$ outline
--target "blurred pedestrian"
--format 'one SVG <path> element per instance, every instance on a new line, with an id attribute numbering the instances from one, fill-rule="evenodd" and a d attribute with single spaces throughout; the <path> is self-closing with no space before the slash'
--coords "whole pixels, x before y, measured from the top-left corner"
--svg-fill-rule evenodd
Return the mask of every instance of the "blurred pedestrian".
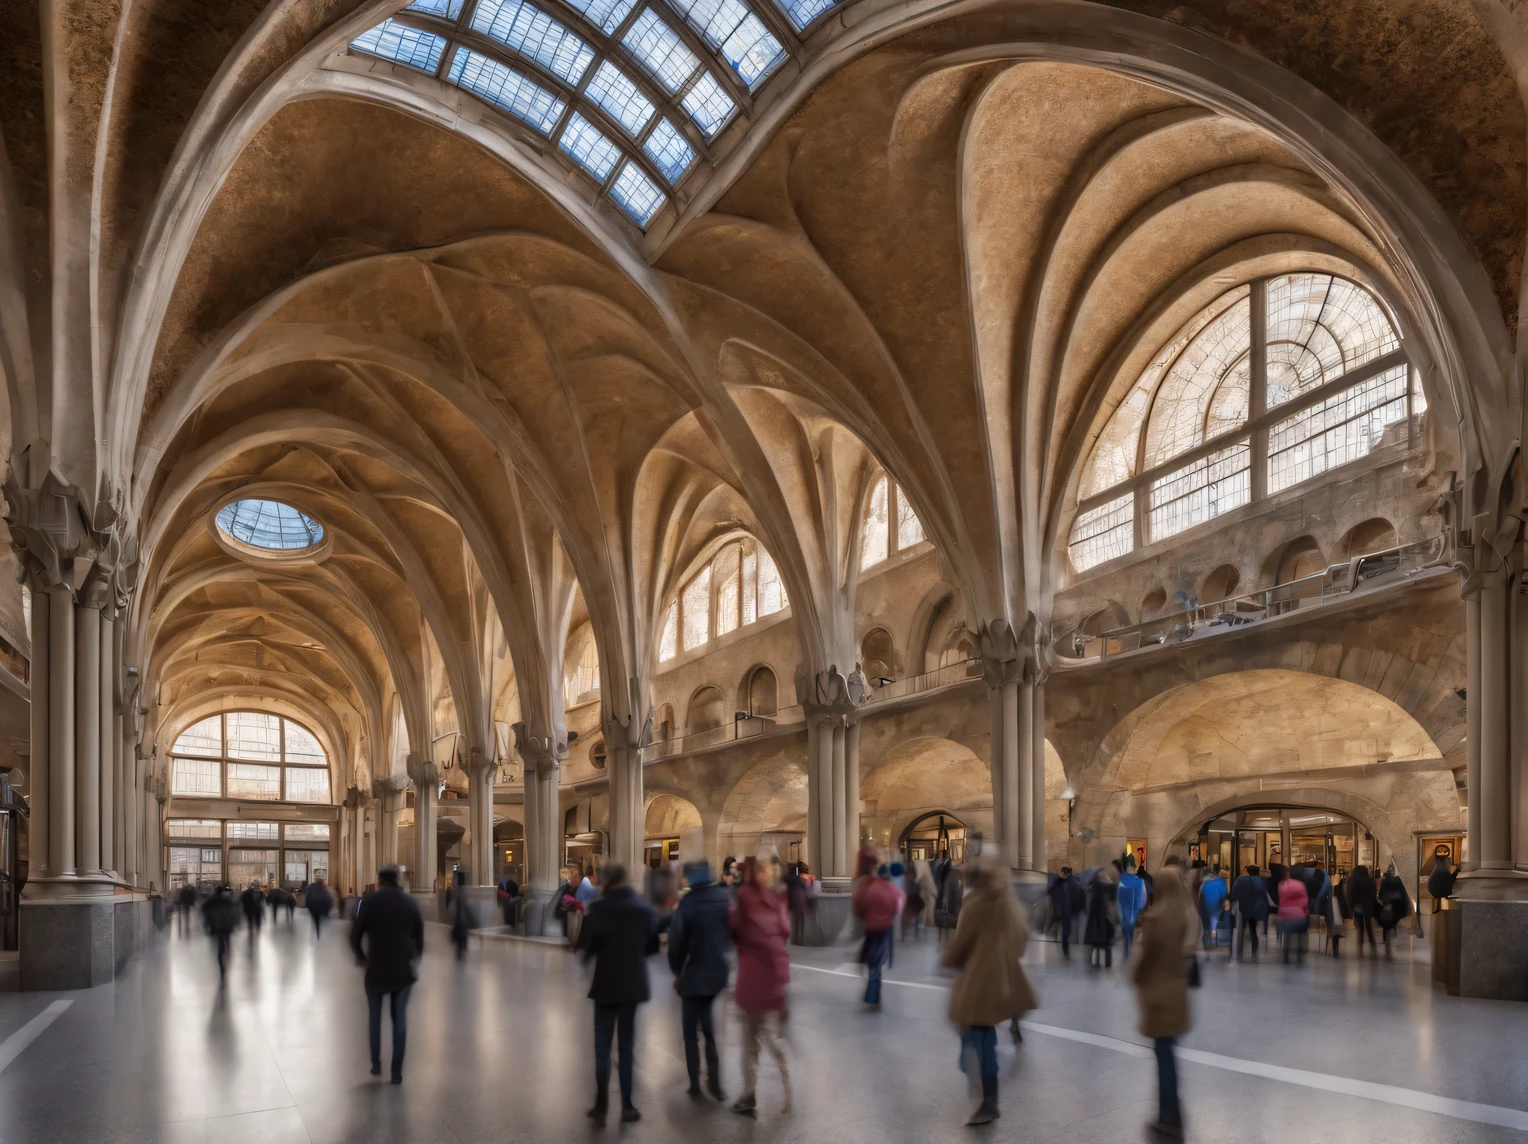
<path id="1" fill-rule="evenodd" d="M 1155 901 L 1141 917 L 1141 930 L 1129 972 L 1137 989 L 1140 1011 L 1140 1034 L 1152 1040 L 1158 1064 L 1159 1112 L 1151 1127 L 1169 1137 L 1183 1139 L 1183 1124 L 1178 1092 L 1175 1052 L 1176 1040 L 1190 1028 L 1186 960 L 1195 957 L 1200 935 L 1197 912 L 1182 879 L 1179 868 L 1172 859 L 1157 874 Z"/>
<path id="2" fill-rule="evenodd" d="M 406 1042 L 406 1010 L 424 947 L 424 925 L 421 911 L 414 897 L 401 889 L 399 867 L 390 864 L 379 871 L 377 889 L 364 895 L 358 905 L 350 936 L 351 947 L 358 961 L 365 966 L 364 986 L 368 1002 L 371 1075 L 381 1076 L 381 1036 L 383 1000 L 388 1000 L 392 1033 L 391 1084 L 401 1084 Z"/>
<path id="3" fill-rule="evenodd" d="M 1070 958 L 1070 941 L 1073 919 L 1083 906 L 1083 895 L 1070 866 L 1062 866 L 1056 879 L 1049 886 L 1047 891 L 1052 903 L 1052 919 L 1059 922 L 1062 953 L 1065 958 Z"/>
<path id="4" fill-rule="evenodd" d="M 1452 896 L 1459 868 L 1451 863 L 1451 849 L 1446 845 L 1437 845 L 1435 849 L 1432 869 L 1428 876 L 1427 884 L 1428 892 L 1433 901 L 1432 913 L 1439 913 L 1442 901 Z"/>
<path id="5" fill-rule="evenodd" d="M 949 1016 L 962 1035 L 961 1068 L 969 1074 L 974 1064 L 980 1079 L 983 1101 L 966 1123 L 977 1126 L 998 1119 L 998 1067 L 996 1051 L 996 1027 L 1006 1021 L 1016 1024 L 1019 1017 L 1038 1006 L 1021 962 L 1027 943 L 1027 926 L 1007 880 L 1006 872 L 991 850 L 973 862 L 970 872 L 971 885 L 963 900 L 953 939 L 943 954 L 942 964 L 958 971 L 951 992 Z"/>
<path id="6" fill-rule="evenodd" d="M 867 968 L 867 985 L 863 1000 L 868 1007 L 879 1009 L 882 971 L 892 958 L 894 929 L 904 903 L 902 893 L 890 878 L 890 869 L 882 864 L 874 874 L 863 877 L 852 895 L 851 912 L 863 923 L 864 935 L 859 959 Z"/>
<path id="7" fill-rule="evenodd" d="M 1137 875 L 1137 860 L 1134 854 L 1127 854 L 1123 863 L 1123 870 L 1118 881 L 1117 904 L 1123 948 L 1123 956 L 1126 960 L 1130 957 L 1135 930 L 1139 917 L 1148 904 L 1144 881 Z"/>
<path id="8" fill-rule="evenodd" d="M 1281 937 L 1284 963 L 1289 963 L 1291 951 L 1297 952 L 1299 961 L 1303 963 L 1307 935 L 1309 926 L 1308 915 L 1309 895 L 1305 883 L 1298 877 L 1276 864 L 1270 868 L 1278 882 L 1279 905 L 1277 911 L 1279 933 Z"/>
<path id="9" fill-rule="evenodd" d="M 1207 949 L 1216 946 L 1218 933 L 1222 926 L 1222 920 L 1228 908 L 1228 888 L 1226 880 L 1222 875 L 1220 865 L 1216 863 L 1207 870 L 1201 869 L 1202 878 L 1199 890 L 1201 920 L 1204 927 L 1204 944 Z"/>
<path id="10" fill-rule="evenodd" d="M 322 921 L 327 918 L 335 901 L 321 878 L 318 878 L 306 889 L 304 903 L 313 921 L 315 938 L 321 938 Z"/>
<path id="11" fill-rule="evenodd" d="M 1104 968 L 1112 968 L 1112 943 L 1114 938 L 1117 886 L 1109 875 L 1109 867 L 1098 869 L 1086 893 L 1086 916 L 1083 942 L 1089 947 L 1089 967 L 1097 967 L 1101 962 Z"/>
<path id="12" fill-rule="evenodd" d="M 1375 916 L 1380 922 L 1387 960 L 1393 960 L 1392 943 L 1397 927 L 1412 913 L 1412 904 L 1409 894 L 1397 873 L 1395 865 L 1392 861 L 1381 879 L 1377 892 L 1378 908 Z"/>
<path id="13" fill-rule="evenodd" d="M 176 911 L 178 916 L 177 931 L 183 935 L 189 935 L 192 931 L 193 926 L 192 917 L 196 910 L 198 899 L 197 887 L 193 884 L 188 882 L 181 886 L 176 895 Z"/>
<path id="14" fill-rule="evenodd" d="M 240 910 L 229 885 L 219 883 L 202 907 L 205 924 L 208 932 L 213 937 L 220 974 L 220 984 L 226 980 L 226 965 L 231 936 L 238 924 Z"/>
<path id="15" fill-rule="evenodd" d="M 1368 942 L 1371 954 L 1378 955 L 1372 923 L 1377 907 L 1377 888 L 1373 878 L 1366 866 L 1356 865 L 1346 883 L 1348 903 L 1356 933 L 1358 956 L 1362 956 L 1366 937 Z"/>
<path id="16" fill-rule="evenodd" d="M 1242 935 L 1233 934 L 1233 943 L 1239 935 L 1245 941 L 1245 934 L 1250 934 L 1253 960 L 1257 958 L 1259 948 L 1258 927 L 1267 920 L 1270 905 L 1266 885 L 1257 865 L 1247 865 L 1244 874 L 1236 878 L 1230 890 L 1230 899 L 1239 911 Z"/>
<path id="17" fill-rule="evenodd" d="M 682 1026 L 690 1096 L 701 1096 L 699 1036 L 704 1035 L 707 1088 L 718 1101 L 726 1100 L 720 1078 L 720 1062 L 713 1020 L 714 1000 L 726 988 L 729 973 L 726 955 L 731 945 L 729 914 L 732 898 L 728 888 L 713 880 L 709 865 L 703 860 L 689 864 L 684 870 L 690 889 L 675 909 L 670 927 L 667 956 L 681 1000 Z"/>
<path id="18" fill-rule="evenodd" d="M 585 962 L 595 963 L 589 997 L 594 1003 L 596 1101 L 587 1114 L 602 1125 L 607 1117 L 612 1042 L 618 1040 L 618 1069 L 622 1123 L 641 1119 L 632 1099 L 635 1045 L 635 1017 L 637 1005 L 650 1000 L 650 988 L 645 958 L 659 951 L 658 920 L 653 908 L 639 897 L 627 880 L 624 866 L 610 863 L 603 870 L 603 895 L 589 906 L 578 942 Z"/>
<path id="19" fill-rule="evenodd" d="M 792 865 L 785 879 L 785 888 L 791 926 L 791 941 L 804 945 L 807 917 L 812 905 L 813 882 L 807 863 L 798 861 Z M 735 869 L 733 897 L 735 903 L 738 891 L 745 881 L 742 871 L 744 867 L 740 866 Z"/>
<path id="20" fill-rule="evenodd" d="M 520 886 L 507 869 L 498 884 L 497 893 L 503 916 L 505 926 L 512 927 L 516 926 L 520 892 Z"/>
<path id="21" fill-rule="evenodd" d="M 265 899 L 256 883 L 251 881 L 239 898 L 245 920 L 249 928 L 250 941 L 253 943 L 258 934 L 263 922 L 265 907 Z"/>
<path id="22" fill-rule="evenodd" d="M 779 1038 L 787 1012 L 787 987 L 790 977 L 786 942 L 790 932 L 784 896 L 769 882 L 771 867 L 751 856 L 744 860 L 742 878 L 731 913 L 732 940 L 738 951 L 737 974 L 733 997 L 744 1015 L 744 1091 L 731 1108 L 738 1114 L 755 1115 L 759 1051 L 761 1043 L 770 1051 L 780 1071 L 787 1111 L 791 1100 L 791 1088 L 785 1056 Z"/>

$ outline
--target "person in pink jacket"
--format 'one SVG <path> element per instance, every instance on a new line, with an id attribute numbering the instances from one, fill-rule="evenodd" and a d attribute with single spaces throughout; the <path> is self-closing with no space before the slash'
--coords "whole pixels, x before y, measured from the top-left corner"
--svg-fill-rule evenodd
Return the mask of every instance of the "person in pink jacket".
<path id="1" fill-rule="evenodd" d="M 733 995 L 745 1018 L 744 1059 L 744 1091 L 732 1107 L 735 1112 L 752 1116 L 756 1110 L 756 1090 L 760 1042 L 764 1043 L 777 1063 L 785 1092 L 786 1109 L 790 1104 L 790 1083 L 784 1052 L 779 1039 L 787 1011 L 787 987 L 790 978 L 787 942 L 791 928 L 784 894 L 772 885 L 772 866 L 749 856 L 743 863 L 742 881 L 731 910 L 732 938 L 739 957 Z"/>
<path id="2" fill-rule="evenodd" d="M 860 959 L 867 967 L 867 986 L 864 999 L 866 1005 L 876 1009 L 880 1008 L 880 997 L 883 969 L 891 960 L 894 930 L 905 901 L 904 895 L 891 878 L 889 867 L 882 865 L 859 880 L 851 901 L 852 912 L 864 924 L 864 936 Z"/>
<path id="3" fill-rule="evenodd" d="M 1299 961 L 1303 962 L 1309 923 L 1309 896 L 1305 882 L 1276 864 L 1270 867 L 1277 878 L 1281 871 L 1285 875 L 1278 884 L 1278 928 L 1283 940 L 1283 962 L 1289 962 L 1292 946 L 1297 952 Z"/>

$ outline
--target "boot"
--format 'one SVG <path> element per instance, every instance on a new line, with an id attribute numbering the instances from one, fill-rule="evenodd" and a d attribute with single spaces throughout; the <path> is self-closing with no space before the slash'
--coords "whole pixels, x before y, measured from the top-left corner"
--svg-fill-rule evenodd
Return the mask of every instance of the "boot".
<path id="1" fill-rule="evenodd" d="M 982 1076 L 982 1103 L 967 1122 L 967 1126 L 975 1126 L 990 1123 L 999 1117 L 997 1102 L 998 1081 L 996 1076 Z"/>
<path id="2" fill-rule="evenodd" d="M 707 1088 L 712 1097 L 719 1102 L 724 1102 L 726 1099 L 726 1094 L 722 1087 L 719 1077 L 715 1072 L 708 1077 Z"/>
<path id="3" fill-rule="evenodd" d="M 595 1105 L 586 1114 L 602 1126 L 607 1118 L 608 1104 L 609 1075 L 596 1075 L 597 1089 Z"/>

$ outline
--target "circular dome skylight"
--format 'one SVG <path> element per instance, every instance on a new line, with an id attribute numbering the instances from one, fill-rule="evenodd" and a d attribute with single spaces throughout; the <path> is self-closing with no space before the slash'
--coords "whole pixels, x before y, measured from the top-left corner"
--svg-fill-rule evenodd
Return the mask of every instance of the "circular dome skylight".
<path id="1" fill-rule="evenodd" d="M 243 499 L 230 502 L 217 512 L 217 524 L 226 535 L 239 542 L 256 548 L 284 552 L 292 552 L 313 547 L 323 541 L 324 529 L 319 522 L 291 506 L 279 501 L 260 499 Z"/>

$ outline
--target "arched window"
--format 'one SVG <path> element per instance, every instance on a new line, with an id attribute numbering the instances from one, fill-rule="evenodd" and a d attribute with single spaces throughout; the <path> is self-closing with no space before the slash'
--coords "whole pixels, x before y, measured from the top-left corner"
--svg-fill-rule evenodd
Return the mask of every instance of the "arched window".
<path id="1" fill-rule="evenodd" d="M 1068 551 L 1079 572 L 1369 454 L 1389 428 L 1425 407 L 1391 319 L 1374 296 L 1353 281 L 1327 274 L 1299 273 L 1252 281 L 1226 292 L 1190 320 L 1154 357 L 1106 423 L 1083 470 Z"/>
<path id="2" fill-rule="evenodd" d="M 709 685 L 698 689 L 691 699 L 688 710 L 685 731 L 686 735 L 692 735 L 720 727 L 726 719 L 725 697 L 719 688 Z"/>
<path id="3" fill-rule="evenodd" d="M 659 642 L 659 662 L 666 662 L 713 639 L 728 634 L 788 607 L 787 594 L 775 563 L 766 549 L 751 537 L 742 537 L 724 544 L 704 567 L 696 572 L 665 611 Z"/>
<path id="4" fill-rule="evenodd" d="M 758 666 L 750 675 L 747 689 L 749 714 L 754 717 L 771 716 L 777 713 L 777 681 L 774 671 L 767 666 Z"/>
<path id="5" fill-rule="evenodd" d="M 331 802 L 327 756 L 315 735 L 291 720 L 261 712 L 241 711 L 206 717 L 183 732 L 172 748 L 171 795 L 316 803 Z"/>
<path id="6" fill-rule="evenodd" d="M 564 701 L 567 708 L 589 700 L 600 689 L 598 649 L 591 630 L 580 629 L 570 643 L 583 639 L 583 649 L 577 663 L 566 671 L 564 685 Z"/>
<path id="7" fill-rule="evenodd" d="M 926 540 L 921 522 L 900 488 L 882 473 L 872 484 L 862 525 L 860 569 L 866 570 Z"/>
<path id="8" fill-rule="evenodd" d="M 893 641 L 886 629 L 877 627 L 865 635 L 861 647 L 861 655 L 863 670 L 866 678 L 874 685 L 878 685 L 881 679 L 895 679 L 895 655 Z"/>

